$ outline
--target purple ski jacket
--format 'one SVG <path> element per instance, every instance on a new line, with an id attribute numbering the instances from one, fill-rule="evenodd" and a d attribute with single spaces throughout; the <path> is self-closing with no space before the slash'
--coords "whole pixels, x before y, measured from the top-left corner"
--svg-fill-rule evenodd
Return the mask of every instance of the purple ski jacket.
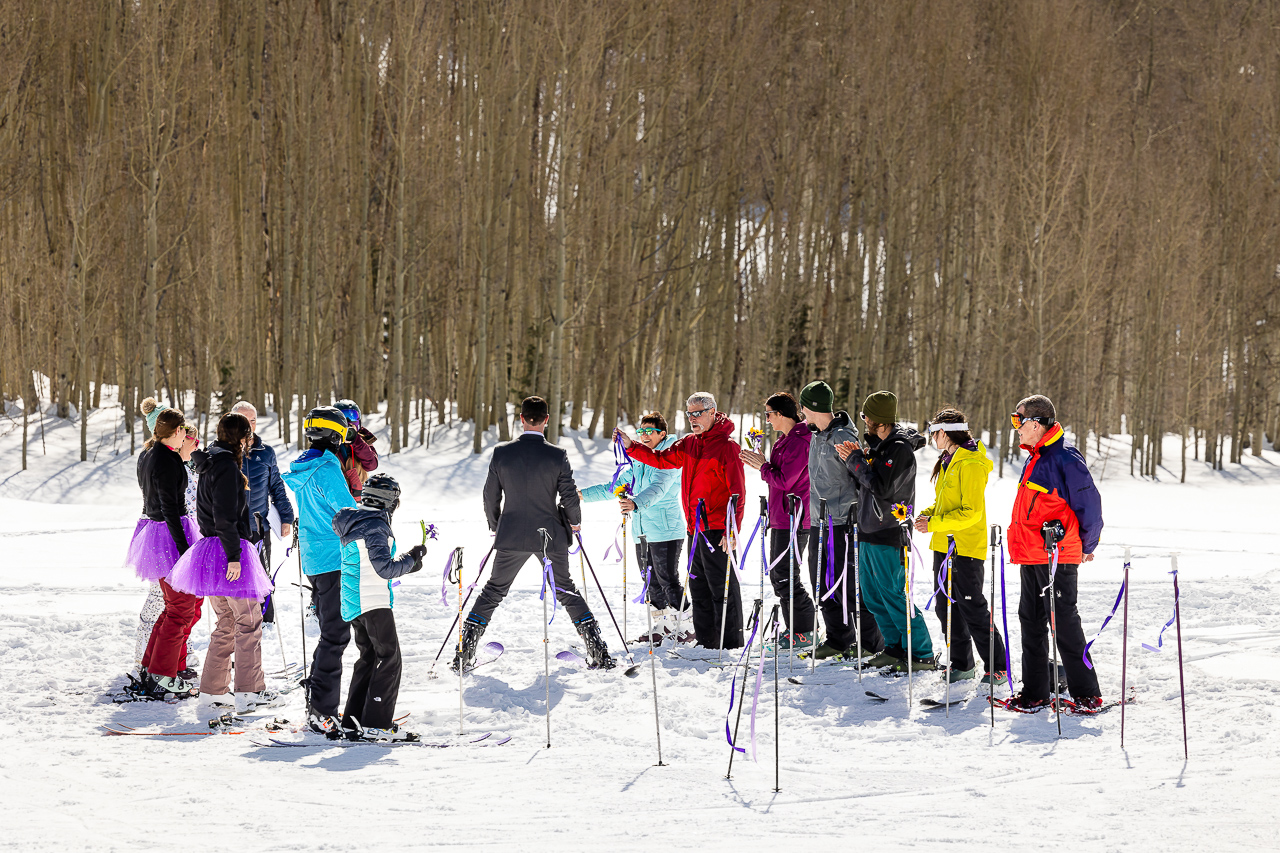
<path id="1" fill-rule="evenodd" d="M 768 486 L 769 523 L 771 528 L 787 530 L 789 526 L 786 495 L 791 494 L 800 498 L 802 510 L 801 529 L 808 528 L 810 523 L 809 494 L 810 490 L 808 465 L 811 439 L 811 432 L 807 423 L 799 421 L 794 428 L 775 442 L 769 460 L 762 465 L 760 472 L 762 478 Z"/>

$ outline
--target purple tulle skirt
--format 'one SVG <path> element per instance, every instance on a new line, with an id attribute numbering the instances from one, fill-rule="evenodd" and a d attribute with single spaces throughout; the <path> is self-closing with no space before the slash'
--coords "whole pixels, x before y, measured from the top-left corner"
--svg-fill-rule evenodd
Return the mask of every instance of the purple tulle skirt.
<path id="1" fill-rule="evenodd" d="M 133 570 L 138 578 L 150 581 L 157 581 L 168 576 L 179 558 L 178 550 L 166 522 L 153 520 L 143 517 L 138 523 L 128 549 L 125 566 Z M 196 543 L 201 537 L 198 529 L 190 517 L 184 515 L 180 520 L 187 539 L 188 546 Z"/>
<path id="2" fill-rule="evenodd" d="M 226 579 L 227 559 L 220 539 L 214 535 L 203 539 L 191 548 L 180 558 L 166 581 L 176 590 L 198 596 L 223 596 L 245 599 L 261 600 L 272 591 L 273 587 L 261 563 L 255 546 L 242 538 L 240 558 L 241 570 L 240 577 L 233 582 Z"/>

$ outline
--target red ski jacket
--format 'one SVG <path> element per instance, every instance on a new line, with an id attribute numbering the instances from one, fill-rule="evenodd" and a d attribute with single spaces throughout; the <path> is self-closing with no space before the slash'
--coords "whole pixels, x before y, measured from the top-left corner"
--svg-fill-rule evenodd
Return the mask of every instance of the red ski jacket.
<path id="1" fill-rule="evenodd" d="M 734 528 L 740 528 L 745 514 L 745 476 L 738 443 L 732 440 L 733 423 L 722 413 L 717 413 L 712 426 L 703 433 L 686 435 L 665 450 L 653 451 L 637 441 L 628 448 L 629 455 L 634 459 L 659 469 L 678 469 L 682 470 L 681 491 L 688 533 L 693 534 L 695 527 L 695 515 L 699 499 L 705 500 L 708 530 L 724 530 L 728 499 L 733 494 L 739 495 Z"/>
<path id="2" fill-rule="evenodd" d="M 1098 544 L 1103 525 L 1100 496 L 1085 461 L 1077 449 L 1067 443 L 1061 425 L 1054 424 L 1035 447 L 1021 446 L 1030 452 L 1020 479 L 1008 532 L 1009 551 L 1012 562 L 1025 565 L 1048 564 L 1052 558 L 1045 551 L 1041 529 L 1044 522 L 1057 519 L 1063 523 L 1067 534 L 1059 546 L 1059 563 L 1064 564 L 1079 564 L 1084 553 L 1093 553 Z"/>

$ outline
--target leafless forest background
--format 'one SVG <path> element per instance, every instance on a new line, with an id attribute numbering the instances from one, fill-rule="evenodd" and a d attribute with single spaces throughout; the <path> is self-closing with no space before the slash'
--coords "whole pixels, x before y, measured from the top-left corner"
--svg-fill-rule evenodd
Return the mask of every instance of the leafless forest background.
<path id="1" fill-rule="evenodd" d="M 102 384 L 121 386 L 126 411 L 154 391 L 202 416 L 242 395 L 281 412 L 284 440 L 298 442 L 298 413 L 345 395 L 369 409 L 385 401 L 393 451 L 416 442 L 453 399 L 460 417 L 509 433 L 505 404 L 540 392 L 564 413 L 563 425 L 600 432 L 653 408 L 674 418 L 689 391 L 709 389 L 732 411 L 758 411 L 766 394 L 824 377 L 849 408 L 875 388 L 896 390 L 904 420 L 923 420 L 944 403 L 966 407 L 977 426 L 1007 437 L 1007 413 L 1022 394 L 1047 392 L 1077 436 L 1132 432 L 1134 472 L 1154 473 L 1164 433 L 1182 433 L 1185 455 L 1221 465 L 1278 438 L 1280 407 L 1276 328 L 1280 271 L 1280 0 L 835 2 L 525 0 L 427 3 L 420 0 L 107 0 L 4 0 L 0 19 L 0 392 L 34 412 L 36 373 L 52 377 L 50 396 L 63 414 L 100 405 Z"/>

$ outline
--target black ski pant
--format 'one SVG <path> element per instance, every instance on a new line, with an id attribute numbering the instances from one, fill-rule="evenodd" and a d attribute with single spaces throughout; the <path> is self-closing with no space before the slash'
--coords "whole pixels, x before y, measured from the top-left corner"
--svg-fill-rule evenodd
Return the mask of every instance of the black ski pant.
<path id="1" fill-rule="evenodd" d="M 1046 564 L 1020 566 L 1021 591 L 1018 614 L 1022 632 L 1023 697 L 1036 700 L 1048 699 L 1050 694 L 1050 599 L 1048 590 L 1050 566 Z M 1085 638 L 1077 608 L 1078 564 L 1059 564 L 1054 582 L 1057 645 L 1061 664 L 1066 672 L 1069 693 L 1075 698 L 1101 696 L 1096 671 L 1084 664 Z"/>
<path id="2" fill-rule="evenodd" d="M 314 652 L 307 687 L 309 696 L 308 705 L 311 712 L 325 716 L 337 716 L 341 692 L 342 657 L 351 635 L 350 624 L 343 620 L 341 613 L 341 571 L 332 571 L 310 577 L 312 585 L 312 595 L 320 631 L 320 638 Z"/>
<path id="3" fill-rule="evenodd" d="M 958 555 L 952 558 L 951 583 L 951 608 L 956 616 L 950 640 L 951 668 L 964 671 L 975 668 L 973 647 L 975 643 L 988 672 L 1004 671 L 1006 660 L 1004 641 L 994 626 L 994 621 L 983 592 L 984 564 L 981 559 Z M 944 643 L 947 636 L 947 621 L 948 607 L 945 560 L 945 554 L 934 551 L 934 575 L 935 589 L 940 590 L 935 599 L 935 612 L 940 622 Z M 988 659 L 994 635 L 994 659 Z"/>
<path id="4" fill-rule="evenodd" d="M 659 610 L 670 608 L 678 610 L 681 605 L 682 589 L 680 579 L 679 564 L 683 541 L 677 539 L 660 542 L 647 542 L 649 551 L 648 558 L 652 564 L 652 577 L 649 584 L 648 595 L 651 607 Z M 640 565 L 645 565 L 646 556 L 641 545 L 637 541 L 636 552 Z"/>
<path id="5" fill-rule="evenodd" d="M 721 649 L 720 638 L 722 614 L 725 621 L 723 648 L 739 648 L 743 646 L 743 618 L 741 592 L 736 573 L 729 567 L 728 556 L 720 547 L 725 531 L 713 530 L 704 532 L 698 541 L 689 541 L 693 556 L 688 585 L 692 606 L 692 620 L 697 643 L 707 649 Z M 725 595 L 726 576 L 729 582 L 726 608 Z"/>
<path id="6" fill-rule="evenodd" d="M 797 532 L 797 543 L 799 554 L 792 568 L 792 557 L 784 556 L 779 560 L 779 555 L 785 555 L 788 549 L 790 535 L 788 530 L 770 530 L 770 563 L 778 561 L 769 572 L 769 578 L 774 592 L 780 601 L 782 615 L 789 631 L 793 630 L 798 633 L 809 633 L 814 629 L 815 609 L 813 601 L 802 580 L 805 572 L 802 561 L 809 538 L 809 529 L 802 529 Z M 795 587 L 794 600 L 792 594 L 792 579 Z M 792 608 L 796 625 L 792 625 Z"/>
<path id="7" fill-rule="evenodd" d="M 496 550 L 490 578 L 483 588 L 468 617 L 468 621 L 487 627 L 493 614 L 508 592 L 517 575 L 530 558 L 536 556 L 541 572 L 541 552 Z M 575 625 L 593 617 L 583 598 L 576 589 L 570 574 L 567 550 L 547 552 L 547 556 L 552 565 L 557 601 L 568 613 Z"/>
<path id="8" fill-rule="evenodd" d="M 343 729 L 368 728 L 388 729 L 392 726 L 402 671 L 402 661 L 393 611 L 389 608 L 379 608 L 361 614 L 350 623 L 355 644 L 359 652 L 359 657 L 354 666 L 342 723 Z"/>
<path id="9" fill-rule="evenodd" d="M 822 600 L 828 591 L 826 546 L 818 527 L 810 527 L 810 543 L 815 546 L 808 551 L 810 579 L 819 598 L 826 634 L 824 643 L 840 651 L 846 651 L 857 646 L 857 631 L 860 630 L 862 651 L 876 653 L 884 650 L 884 638 L 860 590 L 855 603 L 855 570 L 852 553 L 852 529 L 846 525 L 834 525 L 830 531 L 831 547 L 833 551 L 834 582 L 841 585 L 839 591 L 826 600 Z M 845 583 L 839 583 L 843 573 Z M 845 620 L 846 610 L 850 619 Z"/>

